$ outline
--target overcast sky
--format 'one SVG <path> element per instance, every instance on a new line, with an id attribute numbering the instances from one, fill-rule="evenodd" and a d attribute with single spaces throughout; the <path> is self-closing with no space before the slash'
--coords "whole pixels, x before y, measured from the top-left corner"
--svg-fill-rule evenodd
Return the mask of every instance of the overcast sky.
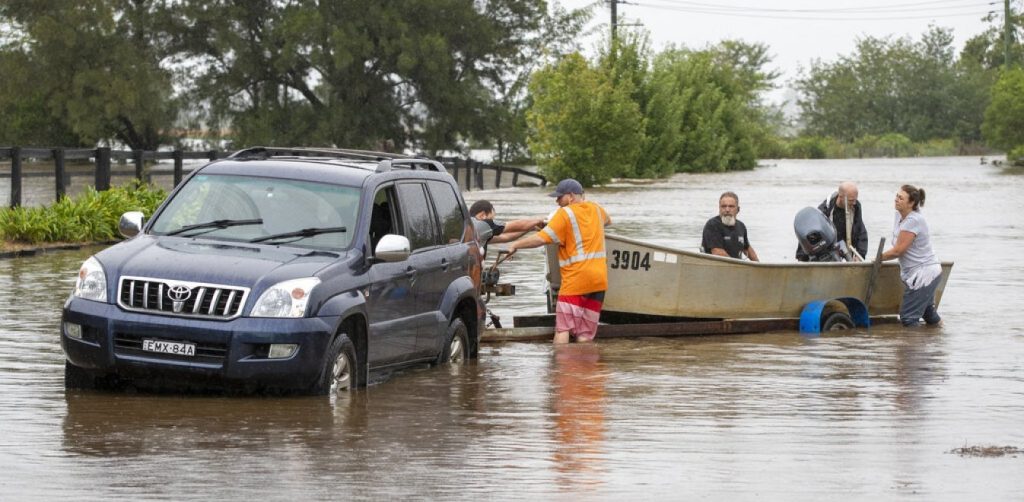
<path id="1" fill-rule="evenodd" d="M 995 11 L 1002 23 L 1003 0 L 661 0 L 629 0 L 618 5 L 619 24 L 638 23 L 648 30 L 656 51 L 671 43 L 697 49 L 727 38 L 767 44 L 773 57 L 772 66 L 783 74 L 776 83 L 783 86 L 797 75 L 798 66 L 807 67 L 814 58 L 832 62 L 840 55 L 852 54 L 856 39 L 868 36 L 909 36 L 917 41 L 930 25 L 952 28 L 957 52 L 966 40 L 984 31 L 989 25 L 981 19 L 990 11 Z M 571 10 L 596 3 L 595 16 L 590 27 L 605 33 L 609 27 L 610 7 L 606 0 L 552 0 Z M 584 43 L 588 53 L 593 53 L 595 39 Z M 782 100 L 783 91 L 771 95 L 773 101 Z M 1010 5 L 1019 10 L 1020 0 L 1013 0 Z"/>

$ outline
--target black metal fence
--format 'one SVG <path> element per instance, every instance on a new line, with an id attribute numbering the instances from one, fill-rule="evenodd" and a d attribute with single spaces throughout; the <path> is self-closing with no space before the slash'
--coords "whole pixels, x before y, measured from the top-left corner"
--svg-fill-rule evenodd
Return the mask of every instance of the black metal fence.
<path id="1" fill-rule="evenodd" d="M 9 172 L 0 172 L 0 180 L 10 178 L 10 207 L 21 206 L 24 199 L 23 180 L 27 178 L 52 177 L 54 181 L 54 201 L 66 196 L 72 177 L 91 177 L 93 186 L 100 191 L 110 189 L 113 162 L 124 163 L 131 162 L 134 166 L 134 178 L 149 182 L 154 171 L 167 174 L 167 169 L 156 168 L 156 162 L 169 160 L 173 162 L 169 173 L 173 176 L 172 186 L 176 186 L 191 169 L 187 169 L 184 160 L 203 160 L 210 161 L 226 157 L 230 152 L 210 151 L 189 152 L 180 150 L 167 151 L 115 150 L 108 148 L 84 149 L 0 147 L 0 162 L 10 160 Z M 529 183 L 543 186 L 548 183 L 544 176 L 523 168 L 488 164 L 468 159 L 446 157 L 435 159 L 442 163 L 465 191 L 499 188 Z M 26 171 L 23 167 L 25 161 L 40 163 L 52 162 L 52 170 L 38 168 Z M 78 170 L 72 171 L 67 168 L 67 161 L 75 161 L 79 164 L 92 165 L 91 173 Z M 151 169 L 147 169 L 147 162 L 153 163 Z"/>

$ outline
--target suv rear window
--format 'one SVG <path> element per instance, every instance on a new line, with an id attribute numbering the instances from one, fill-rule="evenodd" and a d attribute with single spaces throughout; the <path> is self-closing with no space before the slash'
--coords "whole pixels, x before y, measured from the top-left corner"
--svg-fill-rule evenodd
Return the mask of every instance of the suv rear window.
<path id="1" fill-rule="evenodd" d="M 466 219 L 456 194 L 452 186 L 446 183 L 435 181 L 428 181 L 427 185 L 437 211 L 441 226 L 442 243 L 454 243 L 462 241 Z"/>
<path id="2" fill-rule="evenodd" d="M 411 249 L 415 250 L 439 244 L 438 243 L 435 220 L 433 211 L 428 202 L 423 187 L 422 183 L 399 183 L 398 190 L 404 217 L 406 234 L 410 242 Z"/>

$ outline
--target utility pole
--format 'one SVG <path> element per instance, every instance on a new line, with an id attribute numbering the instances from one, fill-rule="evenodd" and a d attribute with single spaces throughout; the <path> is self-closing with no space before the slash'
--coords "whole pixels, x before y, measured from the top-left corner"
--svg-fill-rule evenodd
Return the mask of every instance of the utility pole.
<path id="1" fill-rule="evenodd" d="M 620 24 L 618 20 L 617 8 L 618 4 L 629 4 L 633 3 L 626 0 L 603 0 L 608 3 L 610 7 L 610 40 L 611 50 L 614 54 L 617 37 L 617 31 L 620 26 L 641 26 L 637 23 L 632 23 Z"/>
<path id="2" fill-rule="evenodd" d="M 615 45 L 615 33 L 618 29 L 618 3 L 621 0 L 608 0 L 608 4 L 611 5 L 611 46 L 614 47 Z M 1008 2 L 1011 0 L 1007 0 Z"/>
<path id="3" fill-rule="evenodd" d="M 1013 32 L 1013 29 L 1011 21 L 1011 17 L 1010 0 L 1004 0 L 1004 67 L 1009 69 L 1010 63 L 1010 58 L 1011 40 Z M 614 4 L 615 0 L 612 0 L 613 4 L 613 13 L 614 11 Z M 614 32 L 614 23 L 613 25 L 613 34 Z"/>

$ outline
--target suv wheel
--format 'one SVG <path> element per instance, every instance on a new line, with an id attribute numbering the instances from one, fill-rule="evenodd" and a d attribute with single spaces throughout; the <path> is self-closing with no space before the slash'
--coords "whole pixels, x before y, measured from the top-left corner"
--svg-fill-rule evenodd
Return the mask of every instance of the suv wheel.
<path id="1" fill-rule="evenodd" d="M 313 394 L 324 395 L 330 395 L 348 392 L 358 386 L 359 381 L 357 368 L 358 364 L 355 354 L 354 346 L 348 337 L 344 334 L 339 334 L 331 344 L 321 375 L 313 390 Z"/>
<path id="2" fill-rule="evenodd" d="M 455 318 L 450 325 L 443 348 L 437 359 L 437 364 L 464 365 L 468 359 L 469 353 L 469 343 L 468 330 L 461 318 Z"/>
<path id="3" fill-rule="evenodd" d="M 67 389 L 96 389 L 96 384 L 95 377 L 90 373 L 83 369 L 70 363 L 69 361 L 65 360 L 64 382 Z"/>

